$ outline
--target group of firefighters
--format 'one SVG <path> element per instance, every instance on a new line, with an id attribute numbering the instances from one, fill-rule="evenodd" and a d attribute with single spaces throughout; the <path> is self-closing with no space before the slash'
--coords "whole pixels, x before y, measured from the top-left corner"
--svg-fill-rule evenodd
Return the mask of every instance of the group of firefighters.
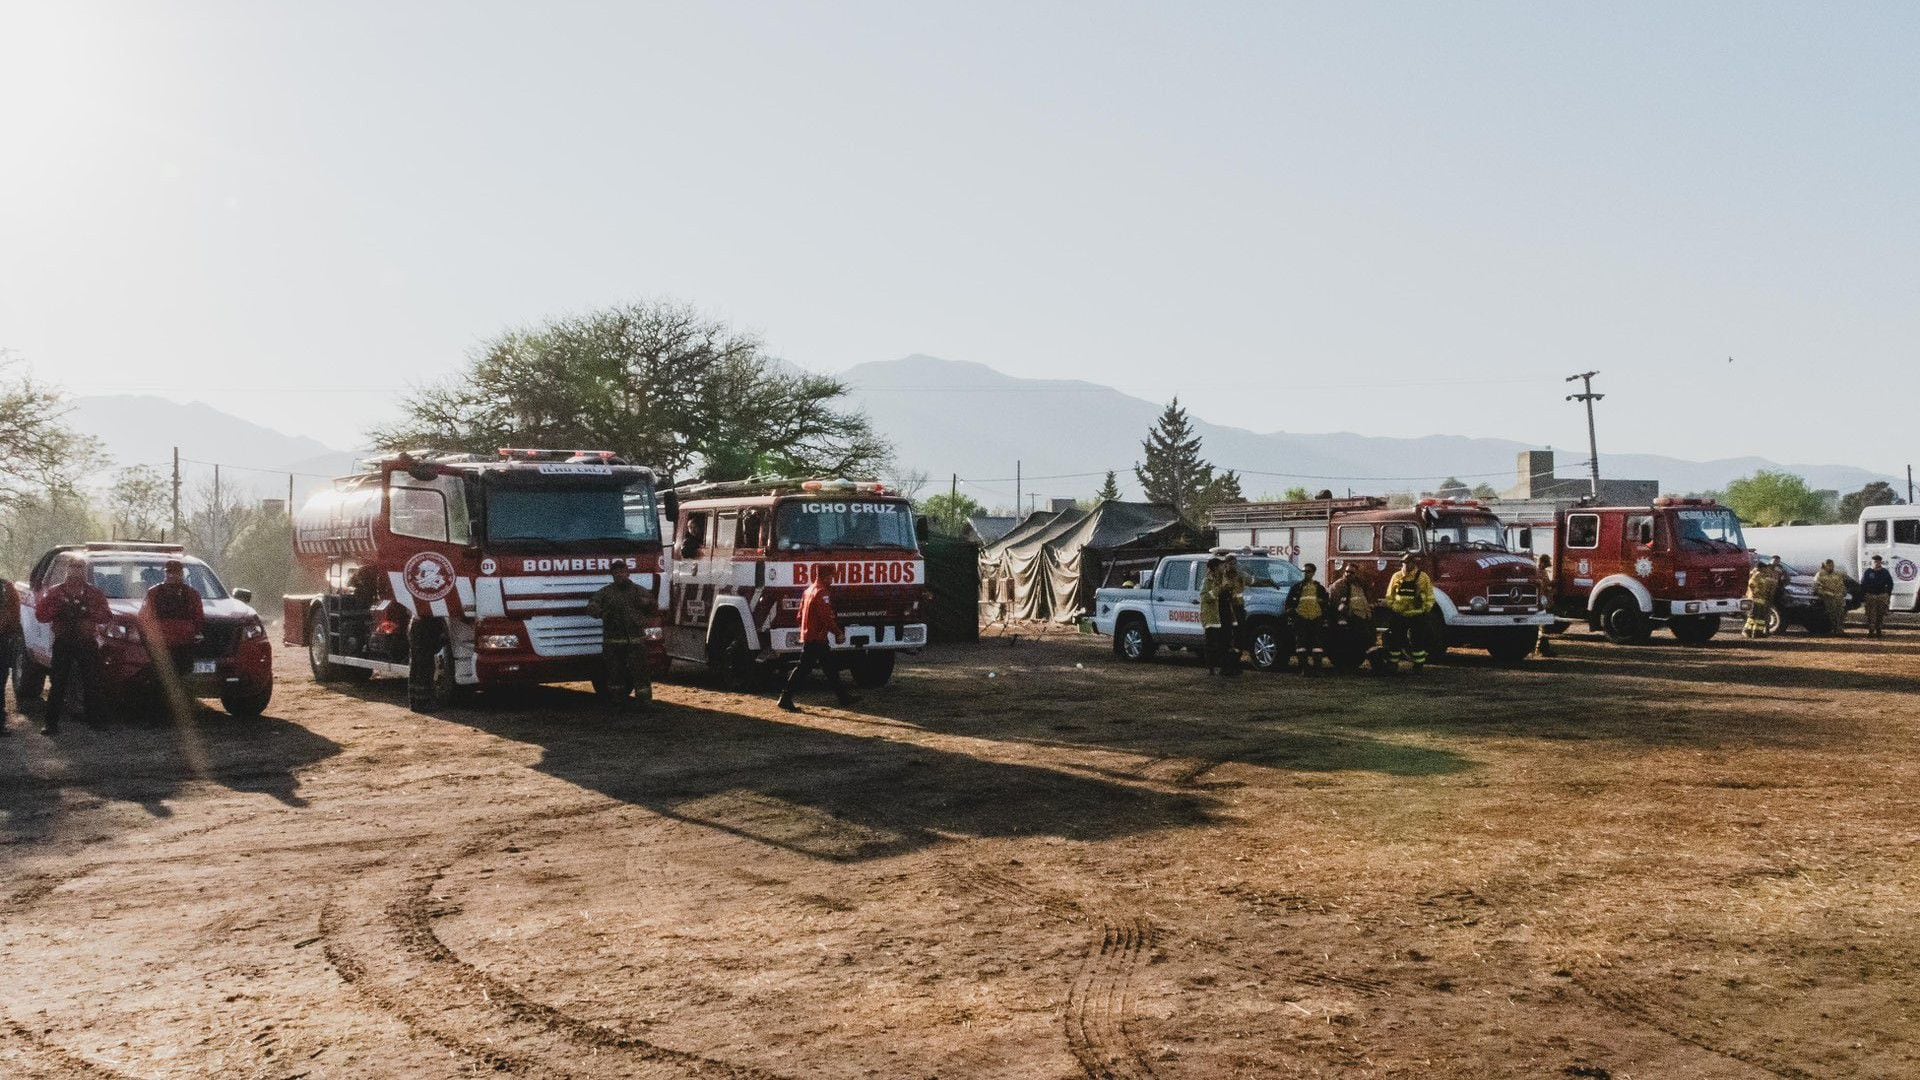
<path id="1" fill-rule="evenodd" d="M 1433 582 L 1413 556 L 1407 556 L 1388 584 L 1384 600 L 1387 608 L 1384 641 L 1376 642 L 1373 604 L 1364 581 L 1347 568 L 1334 579 L 1330 588 L 1319 583 L 1315 564 L 1302 565 L 1303 579 L 1290 590 L 1284 609 L 1295 658 L 1303 675 L 1311 675 L 1329 665 L 1328 648 L 1342 641 L 1352 642 L 1382 671 L 1396 671 L 1403 662 L 1419 672 L 1429 660 L 1430 636 L 1436 602 Z M 1238 568 L 1237 557 L 1230 554 L 1209 558 L 1199 599 L 1208 673 L 1236 678 L 1240 673 L 1239 625 L 1245 621 L 1245 591 L 1252 583 Z"/>
<path id="2" fill-rule="evenodd" d="M 52 636 L 49 681 L 42 730 L 48 735 L 57 734 L 61 720 L 72 704 L 77 685 L 81 702 L 93 701 L 97 686 L 98 636 L 111 622 L 112 615 L 106 594 L 89 580 L 86 564 L 75 560 L 60 581 L 44 589 L 33 601 L 34 618 L 50 629 Z M 163 579 L 147 590 L 139 616 L 141 635 L 161 671 L 171 672 L 182 650 L 191 646 L 205 630 L 205 615 L 201 595 L 186 581 L 184 563 L 171 559 L 165 564 Z M 18 674 L 17 660 L 23 647 L 21 602 L 12 584 L 0 581 L 0 692 L 9 676 Z M 0 736 L 7 735 L 4 695 L 0 693 Z M 15 695 L 18 704 L 20 687 L 16 684 Z"/>
<path id="3" fill-rule="evenodd" d="M 1756 564 L 1750 574 L 1746 594 L 1750 608 L 1742 631 L 1745 638 L 1756 639 L 1769 636 L 1772 611 L 1778 606 L 1791 574 L 1777 555 L 1765 562 Z M 1820 605 L 1828 634 L 1844 635 L 1848 596 L 1848 579 L 1832 559 L 1826 559 L 1813 577 L 1814 598 Z M 1860 587 L 1869 637 L 1882 637 L 1895 582 L 1882 557 L 1875 555 L 1861 577 Z"/>

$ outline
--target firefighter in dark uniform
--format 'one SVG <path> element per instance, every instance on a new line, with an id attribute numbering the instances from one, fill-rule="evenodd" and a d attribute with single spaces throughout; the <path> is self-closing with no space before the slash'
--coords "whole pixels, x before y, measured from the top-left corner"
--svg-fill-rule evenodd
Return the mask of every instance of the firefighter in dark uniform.
<path id="1" fill-rule="evenodd" d="M 16 674 L 15 667 L 22 644 L 21 606 L 18 593 L 12 582 L 0 578 L 0 666 L 0 702 L 0 737 L 7 734 L 6 720 L 9 714 L 5 702 L 5 692 L 8 681 Z M 21 707 L 17 682 L 15 688 L 15 705 Z"/>
<path id="2" fill-rule="evenodd" d="M 55 735 L 77 679 L 90 709 L 97 693 L 97 635 L 111 620 L 111 612 L 106 595 L 89 581 L 86 563 L 76 559 L 69 563 L 64 581 L 45 589 L 36 601 L 35 614 L 39 622 L 50 627 L 53 635 L 50 681 L 43 732 Z"/>
<path id="3" fill-rule="evenodd" d="M 205 616 L 202 598 L 185 580 L 184 564 L 178 560 L 169 560 L 165 565 L 165 579 L 147 591 L 140 615 L 143 635 L 157 663 L 177 661 L 181 649 L 190 648 L 205 630 Z"/>
<path id="4" fill-rule="evenodd" d="M 1332 607 L 1329 592 L 1317 581 L 1315 564 L 1307 563 L 1302 568 L 1305 577 L 1290 590 L 1285 606 L 1285 612 L 1293 638 L 1295 655 L 1303 675 L 1312 674 L 1315 668 L 1325 662 L 1325 641 Z"/>
<path id="5" fill-rule="evenodd" d="M 630 567 L 623 560 L 614 560 L 611 569 L 613 581 L 595 594 L 588 603 L 588 614 L 601 620 L 603 629 L 603 684 L 609 703 L 616 709 L 625 707 L 630 694 L 645 707 L 651 704 L 652 691 L 645 651 L 647 613 L 652 605 L 653 594 L 632 582 Z"/>

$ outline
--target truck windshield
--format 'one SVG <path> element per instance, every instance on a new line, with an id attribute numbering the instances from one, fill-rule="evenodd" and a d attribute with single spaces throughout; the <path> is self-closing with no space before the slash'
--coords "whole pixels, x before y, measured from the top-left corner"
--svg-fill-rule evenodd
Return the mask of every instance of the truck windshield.
<path id="1" fill-rule="evenodd" d="M 660 526 L 652 483 L 643 481 L 624 487 L 567 485 L 550 487 L 490 485 L 486 507 L 486 538 L 491 545 L 580 548 L 599 546 L 630 548 L 657 545 L 660 539 Z"/>
<path id="2" fill-rule="evenodd" d="M 1505 531 L 1498 520 L 1490 517 L 1453 514 L 1441 514 L 1432 519 L 1426 531 L 1426 539 L 1429 550 L 1451 548 L 1468 548 L 1505 551 L 1506 547 Z"/>
<path id="3" fill-rule="evenodd" d="M 91 562 L 89 569 L 91 582 L 110 599 L 143 599 L 150 588 L 161 583 L 165 577 L 164 560 L 142 561 Z M 187 564 L 184 568 L 185 582 L 205 600 L 225 599 L 228 594 L 214 574 L 205 565 Z"/>
<path id="4" fill-rule="evenodd" d="M 912 509 L 905 503 L 849 500 L 795 500 L 782 503 L 777 509 L 775 523 L 776 547 L 782 551 L 805 551 L 831 549 L 912 551 L 917 549 Z"/>
<path id="5" fill-rule="evenodd" d="M 1682 546 L 1717 550 L 1745 548 L 1744 537 L 1737 517 L 1730 509 L 1718 508 L 1698 510 L 1680 510 L 1675 513 L 1676 536 Z"/>
<path id="6" fill-rule="evenodd" d="M 1241 558 L 1237 560 L 1239 571 L 1248 578 L 1252 587 L 1287 587 L 1303 578 L 1302 571 L 1290 562 L 1273 558 Z"/>

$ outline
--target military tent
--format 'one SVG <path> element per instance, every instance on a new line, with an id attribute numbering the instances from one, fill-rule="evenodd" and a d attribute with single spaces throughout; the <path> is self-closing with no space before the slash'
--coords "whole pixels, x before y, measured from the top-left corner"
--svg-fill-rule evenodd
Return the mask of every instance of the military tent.
<path id="1" fill-rule="evenodd" d="M 1048 607 L 1044 545 L 1059 531 L 1086 514 L 1077 508 L 1063 511 L 1035 511 L 996 543 L 981 550 L 981 575 L 983 582 L 992 582 L 992 595 L 983 595 L 983 599 L 995 605 L 1000 618 L 1035 620 L 1045 618 Z"/>
<path id="2" fill-rule="evenodd" d="M 1048 592 L 1048 618 L 1063 622 L 1075 620 L 1091 609 L 1094 591 L 1101 586 L 1109 562 L 1121 558 L 1200 550 L 1203 539 L 1165 505 L 1103 501 L 1069 526 L 1055 532 L 1043 548 Z"/>

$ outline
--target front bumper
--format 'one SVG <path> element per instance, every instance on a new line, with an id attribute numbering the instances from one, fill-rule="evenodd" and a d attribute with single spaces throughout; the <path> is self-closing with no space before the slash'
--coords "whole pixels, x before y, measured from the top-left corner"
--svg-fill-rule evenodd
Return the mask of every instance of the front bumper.
<path id="1" fill-rule="evenodd" d="M 831 639 L 831 646 L 836 651 L 863 649 L 889 651 L 910 651 L 922 649 L 928 642 L 928 626 L 922 623 L 898 625 L 877 625 L 859 624 L 844 626 L 841 636 Z M 798 654 L 802 649 L 799 630 L 795 628 L 780 628 L 769 631 L 768 636 L 771 651 L 780 654 Z"/>
<path id="2" fill-rule="evenodd" d="M 1545 627 L 1554 625 L 1557 620 L 1550 612 L 1538 611 L 1519 613 L 1474 613 L 1469 611 L 1456 614 L 1446 622 L 1448 626 L 1475 629 L 1484 629 L 1514 627 Z"/>
<path id="3" fill-rule="evenodd" d="M 1750 608 L 1750 602 L 1743 598 L 1720 598 L 1696 600 L 1656 600 L 1656 614 L 1665 618 L 1742 614 Z"/>

